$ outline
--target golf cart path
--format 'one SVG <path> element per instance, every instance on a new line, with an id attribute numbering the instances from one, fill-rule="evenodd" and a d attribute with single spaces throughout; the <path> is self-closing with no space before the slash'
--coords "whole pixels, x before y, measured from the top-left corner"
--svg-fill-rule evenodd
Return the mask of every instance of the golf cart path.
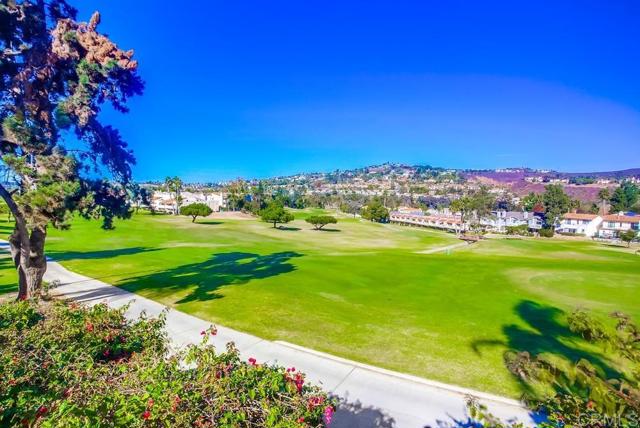
<path id="1" fill-rule="evenodd" d="M 213 337 L 213 344 L 222 351 L 228 342 L 234 342 L 243 359 L 256 358 L 259 363 L 270 363 L 298 369 L 306 373 L 308 381 L 316 384 L 340 398 L 341 403 L 336 413 L 332 428 L 393 428 L 457 427 L 468 420 L 465 403 L 466 395 L 474 395 L 496 415 L 506 419 L 517 419 L 531 426 L 535 425 L 529 412 L 517 401 L 403 374 L 336 357 L 280 341 L 270 341 L 216 324 L 219 333 Z M 201 341 L 200 332 L 209 327 L 211 323 L 114 286 L 70 271 L 58 263 L 50 260 L 44 280 L 50 283 L 59 280 L 59 285 L 51 291 L 53 295 L 90 305 L 101 303 L 117 308 L 130 304 L 125 316 L 135 320 L 143 311 L 149 316 L 156 316 L 167 310 L 166 328 L 173 350 Z M 0 242 L 0 249 L 8 249 L 6 242 Z"/>
<path id="2" fill-rule="evenodd" d="M 471 245 L 469 242 L 458 242 L 460 243 L 451 244 L 446 246 L 438 247 L 420 251 L 416 251 L 416 253 L 421 254 L 432 254 L 449 250 L 452 250 L 457 248 L 464 247 Z"/>

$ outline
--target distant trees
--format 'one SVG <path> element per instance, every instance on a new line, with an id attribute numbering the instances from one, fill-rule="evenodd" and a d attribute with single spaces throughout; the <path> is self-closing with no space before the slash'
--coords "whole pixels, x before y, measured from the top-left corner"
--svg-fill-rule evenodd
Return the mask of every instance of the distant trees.
<path id="1" fill-rule="evenodd" d="M 536 205 L 542 205 L 543 201 L 542 198 L 542 194 L 538 193 L 531 192 L 522 199 L 522 204 L 523 208 L 527 211 L 533 211 Z"/>
<path id="2" fill-rule="evenodd" d="M 550 184 L 545 186 L 545 191 L 542 197 L 542 202 L 544 209 L 545 218 L 547 225 L 551 226 L 555 225 L 559 218 L 570 210 L 572 206 L 571 198 L 565 193 L 561 184 Z"/>
<path id="3" fill-rule="evenodd" d="M 461 197 L 452 201 L 450 205 L 450 211 L 460 213 L 461 217 L 461 222 L 463 225 L 468 222 L 477 226 L 481 218 L 488 216 L 491 212 L 496 202 L 495 197 L 491 194 L 486 186 L 482 186 L 477 191 Z"/>
<path id="4" fill-rule="evenodd" d="M 129 191 L 129 196 L 135 207 L 136 214 L 140 207 L 144 206 L 149 207 L 151 204 L 152 191 L 135 183 L 130 186 Z"/>
<path id="5" fill-rule="evenodd" d="M 182 187 L 183 183 L 181 179 L 177 177 L 165 177 L 165 186 L 170 194 L 172 194 L 174 199 L 174 214 L 178 215 L 180 211 L 180 206 L 181 198 L 180 194 Z"/>
<path id="6" fill-rule="evenodd" d="M 369 204 L 362 209 L 361 216 L 365 219 L 372 221 L 381 223 L 385 223 L 389 221 L 389 211 L 383 204 L 379 197 L 374 197 L 369 203 Z"/>
<path id="7" fill-rule="evenodd" d="M 318 216 L 311 216 L 306 219 L 306 222 L 313 225 L 316 230 L 320 230 L 321 229 L 328 224 L 336 224 L 337 220 L 334 216 L 324 215 Z"/>
<path id="8" fill-rule="evenodd" d="M 260 216 L 263 221 L 267 222 L 272 223 L 274 228 L 276 228 L 278 223 L 287 223 L 294 220 L 294 215 L 286 211 L 282 203 L 277 201 L 271 201 L 265 208 L 260 211 Z"/>
<path id="9" fill-rule="evenodd" d="M 186 216 L 192 216 L 192 222 L 194 222 L 198 216 L 205 217 L 211 215 L 213 211 L 207 204 L 203 203 L 192 203 L 192 204 L 184 206 L 180 208 L 180 214 Z"/>
<path id="10" fill-rule="evenodd" d="M 613 212 L 626 211 L 631 210 L 638 201 L 640 190 L 637 185 L 629 181 L 624 181 L 613 193 L 610 198 L 611 210 Z"/>

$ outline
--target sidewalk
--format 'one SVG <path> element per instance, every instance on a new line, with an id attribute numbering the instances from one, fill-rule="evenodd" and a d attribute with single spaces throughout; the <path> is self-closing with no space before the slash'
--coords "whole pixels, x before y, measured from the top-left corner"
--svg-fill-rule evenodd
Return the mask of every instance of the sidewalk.
<path id="1" fill-rule="evenodd" d="M 234 341 L 244 359 L 255 358 L 260 362 L 267 362 L 289 367 L 293 366 L 307 374 L 308 381 L 318 384 L 328 391 L 340 397 L 342 403 L 337 412 L 331 428 L 399 428 L 452 427 L 459 426 L 456 421 L 466 422 L 465 395 L 470 394 L 476 396 L 497 416 L 507 419 L 516 418 L 533 426 L 531 416 L 517 401 L 427 380 L 358 363 L 279 341 L 270 341 L 218 325 L 218 333 L 213 339 L 213 344 L 222 351 L 227 342 Z M 156 316 L 166 309 L 164 305 L 102 282 L 69 271 L 58 263 L 49 260 L 45 282 L 60 281 L 61 285 L 52 290 L 52 294 L 87 304 L 107 303 L 111 307 L 117 308 L 130 303 L 127 316 L 135 319 L 144 311 L 150 316 Z M 201 340 L 200 332 L 208 327 L 211 323 L 170 308 L 167 314 L 166 328 L 173 347 L 178 348 Z M 6 243 L 0 243 L 0 249 L 6 248 Z"/>

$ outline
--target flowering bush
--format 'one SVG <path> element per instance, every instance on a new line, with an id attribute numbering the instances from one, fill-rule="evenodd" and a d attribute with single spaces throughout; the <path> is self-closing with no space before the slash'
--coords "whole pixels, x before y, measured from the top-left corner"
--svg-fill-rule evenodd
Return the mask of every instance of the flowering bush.
<path id="1" fill-rule="evenodd" d="M 335 405 L 320 389 L 305 384 L 303 374 L 296 370 L 261 364 L 254 359 L 247 363 L 240 361 L 237 349 L 230 345 L 220 354 L 206 342 L 217 331 L 210 329 L 202 332 L 203 343 L 169 356 L 167 339 L 164 333 L 164 318 L 129 321 L 123 315 L 124 309 L 114 310 L 102 305 L 86 308 L 73 303 L 53 302 L 49 303 L 13 302 L 0 305 L 0 426 L 59 427 L 102 426 L 162 427 L 173 426 L 220 427 L 267 427 L 292 428 L 329 426 Z"/>

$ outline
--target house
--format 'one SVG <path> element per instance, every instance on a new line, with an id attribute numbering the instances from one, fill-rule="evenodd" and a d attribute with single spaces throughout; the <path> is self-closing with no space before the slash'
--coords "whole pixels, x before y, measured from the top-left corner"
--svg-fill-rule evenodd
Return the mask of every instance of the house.
<path id="1" fill-rule="evenodd" d="M 397 211 L 390 212 L 390 222 L 395 223 L 414 225 L 439 229 L 456 232 L 463 230 L 461 220 L 459 216 L 435 215 L 426 215 L 418 213 L 405 213 Z"/>
<path id="2" fill-rule="evenodd" d="M 556 227 L 556 232 L 561 233 L 566 233 L 583 235 L 588 237 L 592 237 L 598 234 L 603 218 L 597 215 L 592 214 L 572 213 L 565 213 Z"/>
<path id="3" fill-rule="evenodd" d="M 624 232 L 628 230 L 633 230 L 640 235 L 640 216 L 625 215 L 624 213 L 620 212 L 621 213 L 610 215 L 606 215 L 602 217 L 602 223 L 599 231 L 598 236 L 602 238 L 617 238 L 621 232 Z"/>
<path id="4" fill-rule="evenodd" d="M 531 230 L 539 230 L 542 226 L 543 223 L 541 218 L 532 213 L 524 211 L 516 211 L 496 210 L 498 211 L 493 211 L 491 216 L 481 219 L 480 224 L 484 226 L 489 230 L 501 233 L 506 232 L 507 227 L 526 226 Z"/>
<path id="5" fill-rule="evenodd" d="M 221 193 L 187 192 L 180 192 L 180 206 L 189 205 L 195 203 L 204 203 L 210 207 L 216 213 L 226 206 L 226 201 L 225 196 Z M 151 202 L 151 206 L 155 211 L 160 212 L 173 213 L 175 210 L 175 199 L 174 194 L 170 192 L 158 191 L 152 193 Z"/>

